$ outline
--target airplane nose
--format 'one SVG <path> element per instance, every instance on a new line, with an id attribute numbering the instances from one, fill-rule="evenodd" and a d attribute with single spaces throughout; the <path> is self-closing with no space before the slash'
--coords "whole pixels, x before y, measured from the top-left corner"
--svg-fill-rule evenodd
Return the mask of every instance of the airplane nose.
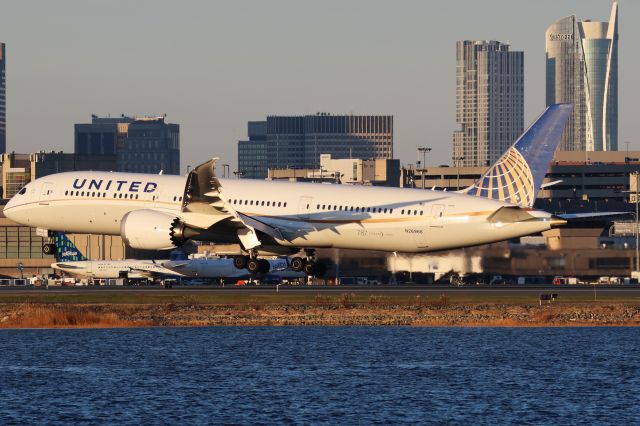
<path id="1" fill-rule="evenodd" d="M 19 223 L 24 224 L 23 219 L 22 209 L 18 202 L 15 200 L 16 196 L 13 196 L 4 207 L 3 212 L 4 216 L 15 222 Z"/>

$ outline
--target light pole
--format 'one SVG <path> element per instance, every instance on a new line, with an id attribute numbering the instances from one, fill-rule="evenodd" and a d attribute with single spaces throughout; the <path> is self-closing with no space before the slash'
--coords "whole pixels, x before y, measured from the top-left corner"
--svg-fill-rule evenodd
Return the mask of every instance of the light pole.
<path id="1" fill-rule="evenodd" d="M 460 157 L 458 157 L 455 159 L 457 164 L 457 186 L 456 190 L 459 190 L 460 188 L 460 164 L 463 159 L 464 161 L 464 157 L 462 156 Z"/>
<path id="2" fill-rule="evenodd" d="M 229 176 L 229 171 L 230 165 L 228 164 L 223 164 L 223 176 L 224 178 L 228 178 Z"/>
<path id="3" fill-rule="evenodd" d="M 433 149 L 430 147 L 422 146 L 418 146 L 417 148 L 420 153 L 421 151 L 423 156 L 422 163 L 421 179 L 422 181 L 422 189 L 425 189 L 424 174 L 426 166 L 426 153 L 431 151 Z"/>
<path id="4" fill-rule="evenodd" d="M 636 216 L 635 231 L 636 237 L 636 272 L 640 271 L 640 247 L 638 247 L 638 242 L 640 242 L 640 235 L 638 232 L 638 179 L 639 173 L 635 171 L 636 179 Z"/>
<path id="5" fill-rule="evenodd" d="M 16 269 L 20 272 L 21 276 L 21 279 L 24 279 L 24 273 L 23 275 L 24 267 L 24 266 L 22 262 L 18 262 Z"/>

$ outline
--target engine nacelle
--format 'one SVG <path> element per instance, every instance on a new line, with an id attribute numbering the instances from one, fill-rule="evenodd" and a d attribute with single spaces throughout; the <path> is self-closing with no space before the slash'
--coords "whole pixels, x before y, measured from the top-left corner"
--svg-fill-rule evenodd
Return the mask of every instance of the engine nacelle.
<path id="1" fill-rule="evenodd" d="M 178 218 L 169 214 L 153 210 L 144 209 L 129 212 L 123 218 L 121 222 L 120 233 L 125 242 L 132 248 L 149 250 L 163 250 L 172 249 L 185 243 L 184 232 L 184 226 Z"/>

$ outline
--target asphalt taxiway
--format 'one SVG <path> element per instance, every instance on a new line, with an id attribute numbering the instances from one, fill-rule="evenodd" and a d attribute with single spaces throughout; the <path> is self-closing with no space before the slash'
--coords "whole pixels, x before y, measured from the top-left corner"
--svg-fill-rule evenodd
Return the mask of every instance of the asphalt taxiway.
<path id="1" fill-rule="evenodd" d="M 7 286 L 0 287 L 0 294 L 62 294 L 66 295 L 83 294 L 115 294 L 124 295 L 128 294 L 201 295 L 267 295 L 278 293 L 293 295 L 308 295 L 312 294 L 337 295 L 348 293 L 359 295 L 366 295 L 371 294 L 389 296 L 437 296 L 442 294 L 460 296 L 495 296 L 500 297 L 537 296 L 542 293 L 555 293 L 559 295 L 576 296 L 585 296 L 598 295 L 623 298 L 631 298 L 640 297 L 640 286 L 636 285 L 617 286 L 607 285 L 585 286 L 532 286 L 528 285 L 520 286 L 463 286 L 459 287 L 427 285 L 417 286 L 404 285 L 382 286 L 301 286 L 279 285 L 243 286 L 227 285 L 225 286 L 175 286 L 171 288 L 165 288 L 150 286 L 69 286 L 44 288 L 40 287 Z"/>

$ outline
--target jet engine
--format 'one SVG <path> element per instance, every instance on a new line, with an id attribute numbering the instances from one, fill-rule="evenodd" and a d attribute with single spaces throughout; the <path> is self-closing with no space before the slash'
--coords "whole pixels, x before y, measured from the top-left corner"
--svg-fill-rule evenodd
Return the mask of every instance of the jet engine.
<path id="1" fill-rule="evenodd" d="M 187 238 L 184 234 L 185 226 L 177 217 L 166 213 L 154 210 L 145 209 L 128 212 L 123 218 L 121 222 L 120 233 L 125 242 L 132 248 L 149 250 L 165 250 L 174 248 L 183 245 Z"/>

